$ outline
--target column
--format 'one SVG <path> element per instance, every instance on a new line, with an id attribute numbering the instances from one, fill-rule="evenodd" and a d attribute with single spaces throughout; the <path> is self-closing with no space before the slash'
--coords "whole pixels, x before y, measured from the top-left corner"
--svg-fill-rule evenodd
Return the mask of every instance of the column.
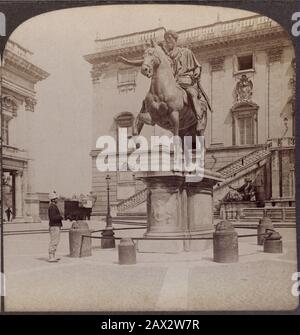
<path id="1" fill-rule="evenodd" d="M 283 122 L 281 121 L 280 114 L 282 105 L 281 101 L 281 97 L 282 89 L 281 91 L 282 75 L 282 68 L 280 65 L 282 54 L 283 51 L 281 47 L 275 47 L 267 50 L 268 62 L 269 75 L 268 92 L 268 117 L 267 124 L 268 138 L 276 137 L 277 138 L 282 136 L 283 130 Z"/>
<path id="2" fill-rule="evenodd" d="M 29 163 L 27 167 L 24 172 L 24 179 L 23 177 L 25 192 L 25 211 L 26 215 L 24 219 L 25 219 L 25 222 L 41 222 L 41 220 L 39 214 L 39 200 L 38 196 L 36 192 L 35 183 L 34 166 L 34 162 L 27 162 Z"/>
<path id="3" fill-rule="evenodd" d="M 222 110 L 223 106 L 223 94 L 224 90 L 222 81 L 223 77 L 224 65 L 225 57 L 216 57 L 214 58 L 208 59 L 211 67 L 211 100 L 212 108 L 214 112 L 211 115 L 211 145 L 223 144 L 223 134 L 221 130 L 224 122 L 224 111 Z"/>
<path id="4" fill-rule="evenodd" d="M 23 180 L 24 188 L 24 198 L 25 206 L 24 215 L 25 213 L 24 220 L 26 222 L 41 222 L 39 215 L 39 201 L 38 196 L 36 192 L 35 181 L 35 161 L 32 152 L 34 141 L 34 126 L 33 128 L 35 115 L 34 114 L 34 109 L 36 102 L 35 98 L 31 97 L 26 97 L 24 102 L 25 104 L 26 135 L 25 149 L 29 152 L 29 159 L 26 167 L 24 170 Z"/>
<path id="5" fill-rule="evenodd" d="M 16 190 L 15 173 L 13 172 L 10 173 L 12 180 L 12 211 L 13 211 L 12 215 L 12 219 L 14 219 L 16 216 Z"/>
<path id="6" fill-rule="evenodd" d="M 279 156 L 279 151 L 277 150 L 273 150 L 275 151 L 272 151 L 271 163 L 272 177 L 272 199 L 276 199 L 280 198 L 280 170 L 279 163 L 280 165 Z"/>
<path id="7" fill-rule="evenodd" d="M 16 215 L 14 220 L 12 221 L 15 222 L 23 222 L 24 219 L 23 214 L 23 172 L 21 171 L 17 171 L 15 174 L 15 197 Z"/>

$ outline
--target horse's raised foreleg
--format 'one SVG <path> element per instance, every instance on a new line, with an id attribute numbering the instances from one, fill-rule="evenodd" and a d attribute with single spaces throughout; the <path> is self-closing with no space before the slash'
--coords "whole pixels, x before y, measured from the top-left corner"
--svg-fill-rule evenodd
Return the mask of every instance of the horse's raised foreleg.
<path id="1" fill-rule="evenodd" d="M 143 104 L 141 109 L 134 122 L 133 127 L 133 134 L 134 136 L 139 135 L 144 125 L 145 124 L 154 126 L 153 125 L 155 124 L 152 119 L 150 114 L 146 111 L 146 108 L 145 101 L 143 101 Z"/>

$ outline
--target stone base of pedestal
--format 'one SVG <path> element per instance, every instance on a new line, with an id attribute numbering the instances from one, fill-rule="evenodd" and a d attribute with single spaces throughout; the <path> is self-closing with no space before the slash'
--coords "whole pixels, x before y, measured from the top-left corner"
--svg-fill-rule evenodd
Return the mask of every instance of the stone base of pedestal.
<path id="1" fill-rule="evenodd" d="M 187 241 L 173 240 L 164 240 L 166 241 L 158 240 L 139 240 L 137 243 L 136 248 L 137 246 L 137 252 L 142 253 L 177 253 L 185 251 L 185 242 Z"/>
<path id="2" fill-rule="evenodd" d="M 194 251 L 203 251 L 207 249 L 212 247 L 212 240 L 183 240 L 177 239 L 180 238 L 212 238 L 214 230 L 210 229 L 205 231 L 181 234 L 161 234 L 163 233 L 155 234 L 145 234 L 145 240 L 138 240 L 136 244 L 137 252 L 144 253 L 176 253 Z M 160 238 L 159 240 L 151 239 L 152 238 Z M 176 239 L 172 240 L 172 238 L 177 238 Z"/>
<path id="3" fill-rule="evenodd" d="M 196 180 L 195 178 L 186 178 L 185 173 L 175 172 L 146 172 L 137 174 L 136 177 L 144 182 L 147 187 L 147 232 L 144 236 L 146 240 L 139 240 L 137 244 L 137 252 L 166 253 L 176 253 L 186 251 L 202 251 L 212 246 L 212 236 L 214 230 L 213 221 L 213 203 L 212 199 L 213 187 L 216 183 L 222 180 L 219 175 L 211 171 L 205 170 L 202 178 Z M 173 238 L 200 238 L 209 237 L 211 240 L 182 240 Z M 159 238 L 157 240 L 150 238 Z"/>
<path id="4" fill-rule="evenodd" d="M 203 251 L 213 247 L 213 241 L 212 239 L 214 230 L 213 229 L 209 229 L 209 230 L 201 232 L 202 233 L 193 232 L 195 233 L 191 234 L 191 237 L 196 238 L 212 238 L 208 240 L 190 240 L 186 241 L 186 246 L 187 244 L 188 251 Z"/>

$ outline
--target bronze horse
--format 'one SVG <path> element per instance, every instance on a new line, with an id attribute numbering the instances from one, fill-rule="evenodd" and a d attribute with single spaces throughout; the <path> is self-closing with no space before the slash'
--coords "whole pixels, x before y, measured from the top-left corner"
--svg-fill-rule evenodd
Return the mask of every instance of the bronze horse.
<path id="1" fill-rule="evenodd" d="M 146 96 L 141 110 L 136 119 L 134 130 L 135 135 L 140 134 L 144 124 L 151 125 L 157 125 L 172 132 L 174 136 L 179 136 L 182 140 L 184 136 L 196 136 L 196 131 L 197 119 L 191 102 L 186 92 L 176 82 L 173 73 L 169 58 L 160 46 L 152 40 L 151 47 L 145 51 L 143 59 L 134 61 L 128 60 L 123 57 L 119 57 L 120 61 L 127 64 L 137 66 L 141 66 L 141 73 L 151 79 L 150 89 Z M 205 126 L 207 121 L 207 116 L 205 112 L 203 117 Z"/>

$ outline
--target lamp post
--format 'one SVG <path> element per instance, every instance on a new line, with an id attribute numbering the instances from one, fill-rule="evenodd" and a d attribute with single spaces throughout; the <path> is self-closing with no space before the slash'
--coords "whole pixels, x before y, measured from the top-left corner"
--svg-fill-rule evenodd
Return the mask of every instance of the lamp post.
<path id="1" fill-rule="evenodd" d="M 115 242 L 113 229 L 112 224 L 112 219 L 110 211 L 110 179 L 111 179 L 109 175 L 107 175 L 105 179 L 106 179 L 107 187 L 107 209 L 106 222 L 106 226 L 102 233 L 102 236 L 106 238 L 102 239 L 101 240 L 101 247 L 104 248 L 115 248 Z"/>
<path id="2" fill-rule="evenodd" d="M 107 190 L 107 207 L 106 224 L 106 228 L 112 228 L 112 219 L 110 211 L 110 179 L 111 179 L 109 175 L 106 176 Z"/>

